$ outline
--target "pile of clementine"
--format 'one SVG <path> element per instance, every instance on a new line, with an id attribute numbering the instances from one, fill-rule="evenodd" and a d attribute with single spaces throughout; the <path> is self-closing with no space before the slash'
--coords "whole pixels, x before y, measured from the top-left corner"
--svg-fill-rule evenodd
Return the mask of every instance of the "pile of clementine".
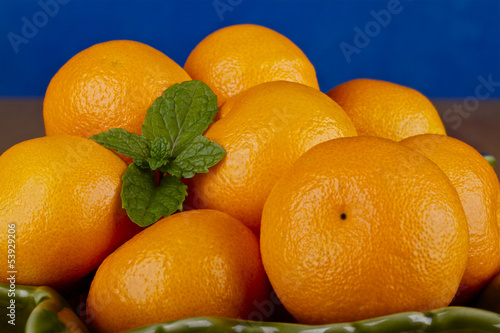
<path id="1" fill-rule="evenodd" d="M 66 291 L 85 275 L 96 271 L 88 296 L 86 322 L 99 332 L 123 331 L 160 322 L 198 316 L 249 318 L 273 290 L 288 312 L 300 323 L 316 324 L 352 321 L 406 311 L 424 311 L 471 301 L 500 271 L 500 186 L 493 168 L 473 147 L 447 136 L 440 116 L 430 101 L 416 90 L 393 83 L 371 79 L 356 79 L 339 85 L 325 94 L 319 90 L 315 69 L 304 53 L 288 38 L 265 27 L 247 24 L 227 27 L 210 34 L 197 45 L 187 59 L 184 69 L 158 50 L 138 42 L 122 40 L 99 43 L 75 55 L 53 77 L 45 95 L 43 113 L 47 136 L 18 144 L 0 156 L 0 248 L 7 249 L 6 223 L 15 223 L 20 251 L 17 260 L 19 284 L 47 285 Z M 122 128 L 139 135 L 147 109 L 170 85 L 193 79 L 205 82 L 218 97 L 219 112 L 204 135 L 224 148 L 227 155 L 207 172 L 184 181 L 189 187 L 184 209 L 142 230 L 129 219 L 120 201 L 121 178 L 131 160 L 99 145 L 88 137 L 112 128 Z M 1 281 L 6 283 L 7 261 L 1 261 Z"/>

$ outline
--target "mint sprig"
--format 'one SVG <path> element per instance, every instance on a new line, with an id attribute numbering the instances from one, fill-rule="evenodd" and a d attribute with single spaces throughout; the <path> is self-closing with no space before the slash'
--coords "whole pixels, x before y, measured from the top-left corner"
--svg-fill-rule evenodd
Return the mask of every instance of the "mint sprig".
<path id="1" fill-rule="evenodd" d="M 187 186 L 181 182 L 181 178 L 191 178 L 197 173 L 205 173 L 225 156 L 226 152 L 221 146 L 202 135 L 210 124 L 218 109 L 216 96 L 207 85 L 200 81 L 193 80 L 170 86 L 153 104 L 148 110 L 142 128 L 142 135 L 138 135 L 119 128 L 112 129 L 89 138 L 106 147 L 134 159 L 122 177 L 123 182 L 121 194 L 122 204 L 131 220 L 143 227 L 151 225 L 163 216 L 171 215 L 178 210 L 182 210 L 182 204 L 187 194 Z"/>

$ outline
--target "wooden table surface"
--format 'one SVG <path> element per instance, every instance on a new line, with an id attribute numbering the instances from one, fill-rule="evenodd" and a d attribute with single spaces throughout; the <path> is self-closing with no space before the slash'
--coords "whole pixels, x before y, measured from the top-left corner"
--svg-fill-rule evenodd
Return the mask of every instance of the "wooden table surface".
<path id="1" fill-rule="evenodd" d="M 464 98 L 454 100 L 433 100 L 434 104 L 443 118 L 448 134 L 465 142 L 482 152 L 492 153 L 498 161 L 496 168 L 497 175 L 500 175 L 500 100 L 488 100 L 480 102 L 477 108 L 467 110 Z M 0 154 L 16 143 L 45 135 L 43 126 L 42 99 L 10 99 L 2 98 L 0 102 Z M 462 106 L 462 114 L 452 112 L 457 107 Z"/>

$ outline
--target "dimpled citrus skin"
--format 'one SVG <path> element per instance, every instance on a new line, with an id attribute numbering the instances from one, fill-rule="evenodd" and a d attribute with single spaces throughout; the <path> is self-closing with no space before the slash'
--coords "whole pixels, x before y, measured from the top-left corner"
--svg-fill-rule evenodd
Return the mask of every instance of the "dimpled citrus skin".
<path id="1" fill-rule="evenodd" d="M 80 52 L 74 56 L 64 65 L 58 71 L 51 80 L 45 95 L 43 109 L 46 135 L 63 134 L 81 136 L 86 138 L 112 128 L 123 128 L 133 133 L 140 134 L 143 121 L 147 111 L 157 97 L 161 96 L 165 89 L 176 83 L 191 80 L 188 74 L 178 65 L 163 53 L 145 44 L 128 40 L 117 40 L 96 44 Z"/>
<path id="2" fill-rule="evenodd" d="M 499 230 L 499 238 L 500 236 L 500 182 L 499 182 L 497 187 L 498 189 L 498 194 L 499 192 L 497 203 L 497 222 Z"/>
<path id="3" fill-rule="evenodd" d="M 431 102 L 419 92 L 411 88 L 385 81 L 369 79 L 356 79 L 343 83 L 326 93 L 342 107 L 352 120 L 359 136 L 378 136 L 398 141 L 414 135 L 430 133 L 446 135 L 445 129 L 437 111 Z"/>
<path id="4" fill-rule="evenodd" d="M 483 156 L 472 147 L 457 139 L 441 135 L 426 134 L 405 139 L 400 143 L 423 154 L 439 166 L 449 178 L 460 196 L 461 202 L 467 217 L 469 228 L 469 255 L 466 269 L 454 303 L 463 304 L 477 294 L 494 276 L 500 272 L 500 250 L 497 214 L 498 196 L 497 177 L 493 169 Z"/>
<path id="5" fill-rule="evenodd" d="M 7 224 L 16 223 L 15 257 L 16 283 L 27 285 L 40 285 L 64 288 L 87 274 L 97 267 L 103 259 L 117 247 L 136 233 L 140 228 L 129 220 L 121 205 L 120 193 L 122 184 L 121 177 L 126 169 L 126 163 L 114 153 L 90 140 L 73 136 L 51 136 L 25 141 L 12 147 L 0 156 L 0 246 L 7 251 Z M 8 268 L 7 259 L 0 262 L 1 274 L 1 281 L 6 282 Z"/>
<path id="6" fill-rule="evenodd" d="M 468 246 L 467 222 L 457 194 L 447 177 L 436 165 L 419 153 L 386 139 L 374 137 L 352 137 L 335 139 L 319 144 L 301 156 L 291 168 L 275 185 L 264 206 L 261 230 L 261 249 L 264 266 L 274 290 L 286 308 L 299 322 L 316 324 L 352 321 L 406 311 L 423 311 L 447 306 L 454 297 L 466 265 Z"/>
<path id="7" fill-rule="evenodd" d="M 224 213 L 212 210 L 193 210 L 172 215 L 157 222 L 127 242 L 107 258 L 99 268 L 91 285 L 87 303 L 93 326 L 98 332 L 117 332 L 156 323 L 197 316 L 219 316 L 235 318 L 246 318 L 254 309 L 254 303 L 259 302 L 269 295 L 268 285 L 260 256 L 258 240 L 254 234 L 239 221 Z"/>
<path id="8" fill-rule="evenodd" d="M 225 113 L 223 106 L 221 119 L 212 124 L 204 135 L 222 146 L 227 152 L 227 156 L 205 174 L 197 174 L 192 181 L 187 199 L 195 208 L 209 208 L 223 211 L 235 217 L 250 227 L 253 231 L 258 232 L 263 205 L 269 193 L 279 177 L 287 170 L 298 157 L 318 143 L 340 137 L 355 136 L 356 132 L 352 123 L 343 110 L 327 96 L 316 89 L 297 83 L 282 81 L 275 81 L 258 85 L 235 97 L 240 99 L 233 104 L 230 112 Z"/>
<path id="9" fill-rule="evenodd" d="M 200 80 L 206 83 L 218 97 L 219 106 L 230 97 L 251 87 L 264 82 L 283 80 L 301 83 L 319 89 L 315 69 L 303 52 L 290 40 L 277 32 L 262 26 L 247 24 L 241 24 L 223 28 L 214 32 L 201 41 L 190 54 L 185 64 L 184 68 L 193 79 Z"/>

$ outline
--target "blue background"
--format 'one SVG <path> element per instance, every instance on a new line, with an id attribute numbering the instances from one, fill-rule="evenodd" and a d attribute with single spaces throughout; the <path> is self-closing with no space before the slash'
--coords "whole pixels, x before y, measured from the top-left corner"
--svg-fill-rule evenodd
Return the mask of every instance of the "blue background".
<path id="1" fill-rule="evenodd" d="M 400 0 L 401 13 L 390 16 L 392 20 L 357 53 L 352 54 L 350 64 L 338 46 L 343 42 L 354 46 L 355 26 L 364 31 L 366 25 L 374 19 L 371 12 L 386 9 L 390 0 L 358 1 L 313 1 L 199 0 L 102 1 L 92 0 L 61 0 L 57 14 L 47 20 L 25 44 L 19 44 L 17 54 L 8 38 L 10 32 L 22 36 L 23 18 L 31 23 L 42 9 L 38 1 L 16 0 L 0 0 L 0 96 L 43 96 L 50 79 L 61 66 L 76 53 L 98 42 L 116 39 L 132 39 L 148 44 L 162 51 L 182 66 L 190 52 L 206 35 L 221 27 L 241 23 L 255 23 L 274 29 L 288 37 L 304 51 L 316 68 L 321 89 L 326 92 L 337 84 L 356 77 L 367 77 L 387 80 L 414 87 L 430 97 L 463 97 L 473 95 L 479 76 L 487 77 L 491 74 L 493 81 L 500 82 L 500 1 L 494 0 L 453 1 L 449 0 L 434 1 Z M 218 13 L 215 4 L 228 6 L 226 11 Z M 491 96 L 500 98 L 500 89 L 496 89 Z M 41 0 L 45 3 L 57 0 Z"/>

